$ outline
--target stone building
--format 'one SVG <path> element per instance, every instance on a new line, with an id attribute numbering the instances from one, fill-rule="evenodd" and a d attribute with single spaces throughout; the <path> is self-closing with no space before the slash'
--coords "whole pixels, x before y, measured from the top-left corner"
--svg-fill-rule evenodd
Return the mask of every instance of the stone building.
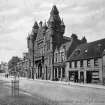
<path id="1" fill-rule="evenodd" d="M 4 73 L 8 74 L 8 63 L 4 62 L 1 62 L 0 67 L 0 73 Z"/>
<path id="2" fill-rule="evenodd" d="M 69 37 L 64 36 L 65 30 L 65 25 L 63 21 L 64 20 L 60 18 L 59 13 L 59 12 L 56 6 L 54 5 L 50 13 L 50 16 L 47 22 L 42 23 L 42 20 L 39 24 L 35 21 L 34 25 L 33 25 L 31 34 L 27 37 L 28 50 L 29 56 L 29 62 L 31 62 L 30 69 L 30 70 L 32 74 L 32 78 L 44 79 L 57 80 L 63 80 L 65 77 L 65 62 L 73 51 L 77 46 L 78 45 L 82 43 L 86 43 L 86 39 L 84 38 L 81 40 L 78 39 L 77 35 L 73 34 L 71 35 L 73 36 Z"/>
<path id="3" fill-rule="evenodd" d="M 103 52 L 105 48 L 105 39 L 100 39 L 102 40 L 99 40 L 89 43 L 82 44 L 77 47 L 73 52 L 69 58 L 67 63 L 66 64 L 66 68 L 67 76 L 69 81 L 79 82 L 90 83 L 103 83 L 103 79 L 105 78 L 105 66 L 104 68 L 105 64 L 105 56 Z"/>
<path id="4" fill-rule="evenodd" d="M 31 74 L 29 70 L 29 64 L 28 53 L 23 53 L 23 57 L 21 58 L 19 62 L 17 62 L 16 69 L 18 70 L 16 70 L 19 74 L 19 76 L 24 77 L 31 77 Z"/>
<path id="5" fill-rule="evenodd" d="M 104 48 L 103 54 L 102 58 L 103 57 L 102 61 L 103 69 L 102 78 L 103 76 L 103 82 L 105 85 L 105 50 Z"/>

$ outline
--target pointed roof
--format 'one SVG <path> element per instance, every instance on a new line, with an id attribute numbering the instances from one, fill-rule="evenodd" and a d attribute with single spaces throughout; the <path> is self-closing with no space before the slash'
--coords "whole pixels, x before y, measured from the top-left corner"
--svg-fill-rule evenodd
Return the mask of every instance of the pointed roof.
<path id="1" fill-rule="evenodd" d="M 64 26 L 65 26 L 63 19 L 62 18 L 61 25 Z"/>
<path id="2" fill-rule="evenodd" d="M 43 25 L 43 28 L 47 28 L 47 25 L 46 20 Z"/>
<path id="3" fill-rule="evenodd" d="M 59 12 L 56 6 L 57 5 L 53 5 L 52 9 L 50 13 L 51 15 L 55 15 L 53 14 L 58 15 L 59 13 Z"/>
<path id="4" fill-rule="evenodd" d="M 83 44 L 84 43 L 88 41 L 87 40 L 85 36 L 83 36 L 81 40 Z"/>
<path id="5" fill-rule="evenodd" d="M 37 21 L 36 20 L 33 26 L 33 28 L 37 28 L 35 29 L 39 28 Z"/>
<path id="6" fill-rule="evenodd" d="M 47 27 L 47 25 L 46 20 L 43 25 L 43 27 Z"/>
<path id="7" fill-rule="evenodd" d="M 53 23 L 61 25 L 59 24 L 61 24 L 61 20 L 59 14 L 59 12 L 56 6 L 54 5 L 50 13 L 50 17 L 48 21 L 48 27 L 50 23 L 52 24 Z"/>

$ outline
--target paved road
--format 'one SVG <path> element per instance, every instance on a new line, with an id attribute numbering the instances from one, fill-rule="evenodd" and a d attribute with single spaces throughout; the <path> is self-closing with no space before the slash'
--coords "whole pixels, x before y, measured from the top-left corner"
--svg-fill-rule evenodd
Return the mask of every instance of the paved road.
<path id="1" fill-rule="evenodd" d="M 21 90 L 19 96 L 15 96 L 15 97 L 11 95 L 11 91 L 10 84 L 9 86 L 7 81 L 4 81 L 0 80 L 0 105 L 55 105 L 55 103 L 47 101 L 42 97 L 38 97 L 38 96 L 34 94 L 34 96 L 28 93 L 24 90 Z"/>
<path id="2" fill-rule="evenodd" d="M 66 85 L 59 84 L 52 82 L 48 82 L 37 80 L 21 79 L 20 81 L 20 85 L 21 89 L 22 89 L 28 92 L 29 94 L 30 95 L 40 97 L 41 100 L 41 97 L 44 97 L 45 100 L 49 100 L 54 101 L 58 103 L 60 104 L 58 105 L 105 105 L 105 89 L 98 89 L 85 87 Z"/>

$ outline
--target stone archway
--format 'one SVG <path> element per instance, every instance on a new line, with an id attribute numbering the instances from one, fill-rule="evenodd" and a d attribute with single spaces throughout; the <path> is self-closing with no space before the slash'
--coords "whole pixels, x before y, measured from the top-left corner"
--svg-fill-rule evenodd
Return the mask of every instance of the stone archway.
<path id="1" fill-rule="evenodd" d="M 45 72 L 46 78 L 47 81 L 48 77 L 48 69 L 46 65 L 46 69 L 45 67 L 46 71 Z"/>
<path id="2" fill-rule="evenodd" d="M 42 76 L 42 66 L 41 62 L 38 66 L 38 78 L 41 78 Z"/>

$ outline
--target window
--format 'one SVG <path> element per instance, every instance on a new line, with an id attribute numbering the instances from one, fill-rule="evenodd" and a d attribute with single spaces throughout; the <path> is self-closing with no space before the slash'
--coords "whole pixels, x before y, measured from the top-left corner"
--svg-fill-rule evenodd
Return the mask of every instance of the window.
<path id="1" fill-rule="evenodd" d="M 77 67 L 77 61 L 74 62 L 74 67 Z"/>
<path id="2" fill-rule="evenodd" d="M 94 66 L 99 66 L 98 62 L 98 58 L 95 58 L 94 61 Z"/>
<path id="3" fill-rule="evenodd" d="M 81 60 L 80 63 L 80 67 L 83 67 L 83 60 Z"/>
<path id="4" fill-rule="evenodd" d="M 72 68 L 72 64 L 73 63 L 69 62 L 69 68 Z"/>
<path id="5" fill-rule="evenodd" d="M 51 65 L 51 57 L 49 55 L 49 65 Z"/>
<path id="6" fill-rule="evenodd" d="M 87 67 L 90 67 L 90 59 L 88 59 L 87 62 Z"/>
<path id="7" fill-rule="evenodd" d="M 57 62 L 57 52 L 55 55 L 55 62 Z"/>
<path id="8" fill-rule="evenodd" d="M 37 43 L 38 48 L 40 48 L 42 46 L 43 42 L 44 41 L 41 41 Z"/>
<path id="9" fill-rule="evenodd" d="M 74 54 L 74 56 L 76 56 L 80 54 L 80 49 L 77 49 Z"/>
<path id="10" fill-rule="evenodd" d="M 64 52 L 61 52 L 61 62 L 64 61 Z"/>
<path id="11" fill-rule="evenodd" d="M 64 79 L 65 75 L 65 70 L 66 69 L 62 68 L 62 76 Z"/>
<path id="12" fill-rule="evenodd" d="M 50 41 L 47 41 L 47 50 L 51 49 L 50 48 Z"/>

